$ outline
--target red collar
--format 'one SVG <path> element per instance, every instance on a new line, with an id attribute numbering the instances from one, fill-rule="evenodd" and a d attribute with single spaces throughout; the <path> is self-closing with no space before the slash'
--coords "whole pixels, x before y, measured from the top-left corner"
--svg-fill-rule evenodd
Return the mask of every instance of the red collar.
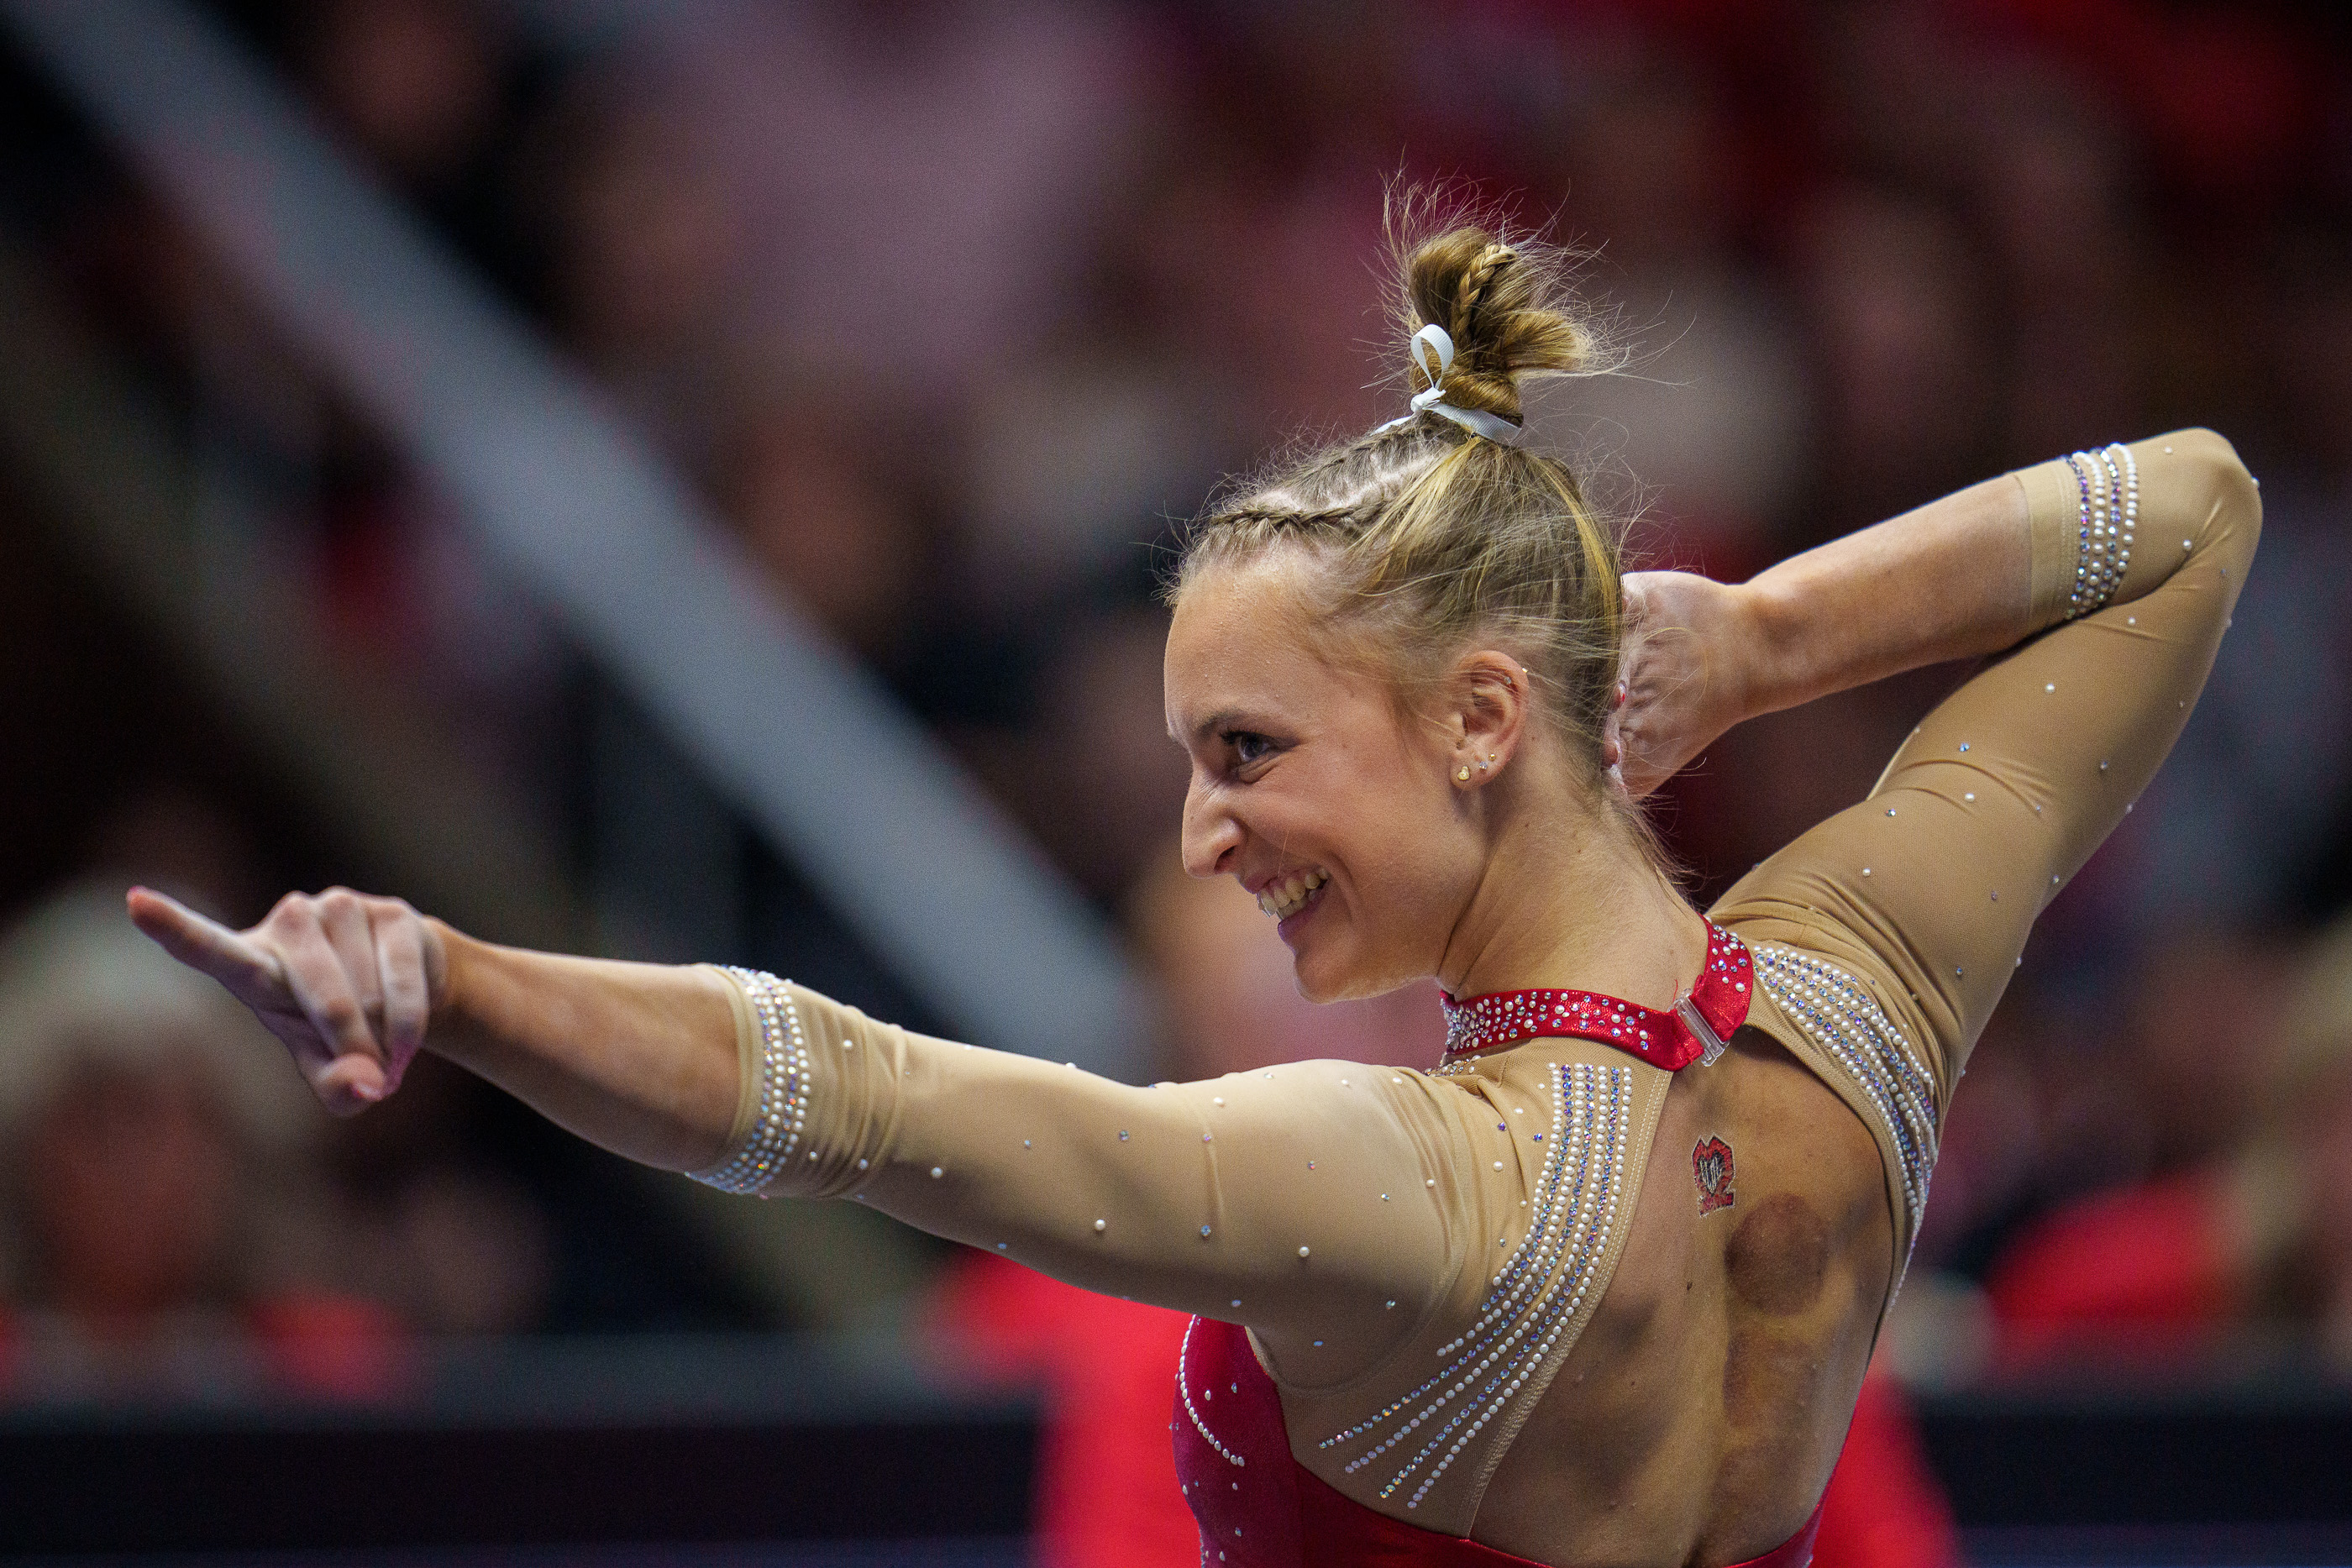
<path id="1" fill-rule="evenodd" d="M 1708 921 L 1709 945 L 1701 973 L 1672 1010 L 1653 1009 L 1601 994 L 1568 989 L 1532 989 L 1495 993 L 1463 1001 L 1443 998 L 1448 1037 L 1443 1062 L 1449 1063 L 1537 1037 L 1574 1037 L 1616 1047 L 1667 1071 L 1676 1071 L 1695 1061 L 1713 1061 L 1748 1015 L 1754 971 L 1747 947 L 1738 938 Z"/>

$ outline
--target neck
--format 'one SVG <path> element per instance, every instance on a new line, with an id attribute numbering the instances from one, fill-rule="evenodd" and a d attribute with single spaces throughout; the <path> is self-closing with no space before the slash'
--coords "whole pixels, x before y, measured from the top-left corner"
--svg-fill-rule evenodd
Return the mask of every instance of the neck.
<path id="1" fill-rule="evenodd" d="M 1449 994 L 1465 998 L 1500 991 L 1563 988 L 1595 991 L 1663 1010 L 1687 990 L 1703 964 L 1706 943 L 1706 924 L 1606 806 L 1597 804 L 1563 821 L 1556 814 L 1518 823 L 1497 837 L 1478 887 L 1448 946 L 1438 977 Z"/>

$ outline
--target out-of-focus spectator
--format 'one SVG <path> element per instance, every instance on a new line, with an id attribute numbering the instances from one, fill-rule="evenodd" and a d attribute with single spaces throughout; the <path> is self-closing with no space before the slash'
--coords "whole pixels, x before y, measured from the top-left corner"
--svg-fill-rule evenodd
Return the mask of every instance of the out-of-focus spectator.
<path id="1" fill-rule="evenodd" d="M 893 463 L 894 444 L 869 423 L 871 410 L 856 398 L 854 379 L 843 373 L 798 395 L 749 396 L 727 417 L 716 460 L 719 510 L 739 528 L 754 559 L 789 595 L 850 649 L 887 672 L 903 664 L 932 591 L 936 553 L 912 487 Z"/>
<path id="2" fill-rule="evenodd" d="M 768 370 L 856 368 L 875 378 L 897 418 L 930 417 L 973 384 L 1003 373 L 1055 324 L 1058 308 L 1087 269 L 1091 221 L 1136 154 L 1159 76 L 1139 18 L 1117 6 L 1036 1 L 979 6 L 923 0 L 914 4 L 843 7 L 725 6 L 629 63 L 634 87 L 671 108 L 690 154 L 673 178 L 719 182 L 718 200 L 743 246 L 730 322 L 738 352 Z"/>
<path id="3" fill-rule="evenodd" d="M 366 1396 L 392 1392 L 403 1374 L 403 1331 L 385 1311 L 336 1287 L 330 1198 L 301 1155 L 318 1113 L 278 1050 L 217 989 L 185 975 L 130 927 L 113 883 L 77 886 L 41 906 L 0 945 L 0 1116 L 7 1127 L 9 1212 L 15 1251 L 6 1389 L 21 1398 L 231 1396 L 272 1388 L 316 1396 Z"/>
<path id="4" fill-rule="evenodd" d="M 1971 93 L 1976 110 L 1963 176 L 2003 307 L 2000 314 L 2002 414 L 1999 450 L 2002 460 L 2026 463 L 2053 453 L 2101 444 L 2134 424 L 2147 403 L 2149 316 L 2142 264 L 2149 250 L 2137 219 L 2137 186 L 2126 140 L 2107 101 L 2074 75 L 2039 57 L 1987 59 Z"/>
<path id="5" fill-rule="evenodd" d="M 742 358 L 731 350 L 727 309 L 745 267 L 742 217 L 729 203 L 719 162 L 699 153 L 678 110 L 620 71 L 583 73 L 537 125 L 525 183 L 541 212 L 550 258 L 551 306 L 557 330 L 652 441 L 690 465 L 704 461 L 731 368 Z"/>
<path id="6" fill-rule="evenodd" d="M 1917 198 L 1856 185 L 1818 197 L 1796 226 L 1794 267 L 1811 319 L 1820 422 L 1815 509 L 1805 524 L 1808 536 L 1825 538 L 1884 518 L 1981 476 L 1990 436 L 1994 383 L 1985 277 L 1969 235 L 1949 213 Z"/>
<path id="7" fill-rule="evenodd" d="M 1647 499 L 1675 563 L 1735 580 L 1769 563 L 1769 530 L 1794 500 L 1809 439 L 1806 371 L 1791 313 L 1770 280 L 1740 263 L 1735 225 L 1742 211 L 1736 150 L 1721 108 L 1690 65 L 1651 47 L 1618 59 L 1604 52 L 1585 100 L 1566 129 L 1561 183 L 1572 195 L 1563 218 L 1573 237 L 1599 250 L 1591 277 L 1607 286 L 1628 361 L 1622 373 L 1569 382 L 1547 394 L 1543 406 L 1563 405 L 1602 476 L 1622 465 Z"/>
<path id="8" fill-rule="evenodd" d="M 2352 1160 L 2352 923 L 2343 923 L 2305 956 L 2283 1017 L 2268 1019 L 2269 1061 L 2231 1050 L 2228 995 L 2189 1004 L 2189 1015 L 2173 1022 L 2211 1055 L 2217 1074 L 2240 1073 L 2254 1082 L 2260 1119 L 2221 1156 L 2137 1186 L 2100 1193 L 2057 1210 L 2021 1232 L 1998 1260 L 1987 1282 L 2004 1354 L 2013 1364 L 2042 1363 L 2057 1353 L 2165 1358 L 2212 1350 L 2231 1329 L 2283 1325 L 2352 1365 L 2352 1202 L 2340 1174 Z"/>
<path id="9" fill-rule="evenodd" d="M 379 167 L 398 182 L 427 193 L 453 183 L 477 156 L 499 110 L 499 68 L 485 11 L 462 0 L 328 0 L 307 8 L 298 46 L 322 109 Z"/>
<path id="10" fill-rule="evenodd" d="M 1034 715 L 1021 730 L 967 737 L 965 754 L 1075 882 L 1108 906 L 1162 859 L 1172 870 L 1176 853 L 1166 834 L 1181 810 L 1187 776 L 1184 754 L 1168 737 L 1161 698 L 1161 663 L 1168 617 L 1159 610 L 1139 606 L 1078 616 L 1045 647 L 1035 682 Z"/>

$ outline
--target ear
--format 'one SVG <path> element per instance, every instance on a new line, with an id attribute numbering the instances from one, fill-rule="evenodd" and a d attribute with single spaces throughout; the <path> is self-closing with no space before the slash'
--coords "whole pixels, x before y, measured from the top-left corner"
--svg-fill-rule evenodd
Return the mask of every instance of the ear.
<path id="1" fill-rule="evenodd" d="M 1457 789 L 1475 789 L 1501 776 L 1526 741 L 1531 716 L 1532 688 L 1528 673 L 1518 661 L 1499 651 L 1486 649 L 1466 653 L 1456 665 L 1449 684 L 1449 727 L 1454 745 L 1448 770 Z"/>

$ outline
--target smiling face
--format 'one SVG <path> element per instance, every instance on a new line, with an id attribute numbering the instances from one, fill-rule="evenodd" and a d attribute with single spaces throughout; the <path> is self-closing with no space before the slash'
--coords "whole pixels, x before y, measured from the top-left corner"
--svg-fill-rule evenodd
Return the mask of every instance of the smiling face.
<path id="1" fill-rule="evenodd" d="M 1462 740 L 1439 717 L 1415 718 L 1401 713 L 1391 685 L 1374 673 L 1339 667 L 1319 653 L 1307 635 L 1294 575 L 1305 563 L 1294 552 L 1277 551 L 1213 571 L 1189 586 L 1176 606 L 1166 651 L 1165 685 L 1170 730 L 1188 751 L 1192 769 L 1183 819 L 1183 862 L 1194 876 L 1233 875 L 1258 898 L 1293 953 L 1300 990 L 1316 1001 L 1377 994 L 1434 973 L 1486 869 L 1486 848 L 1468 794 L 1452 778 Z"/>

